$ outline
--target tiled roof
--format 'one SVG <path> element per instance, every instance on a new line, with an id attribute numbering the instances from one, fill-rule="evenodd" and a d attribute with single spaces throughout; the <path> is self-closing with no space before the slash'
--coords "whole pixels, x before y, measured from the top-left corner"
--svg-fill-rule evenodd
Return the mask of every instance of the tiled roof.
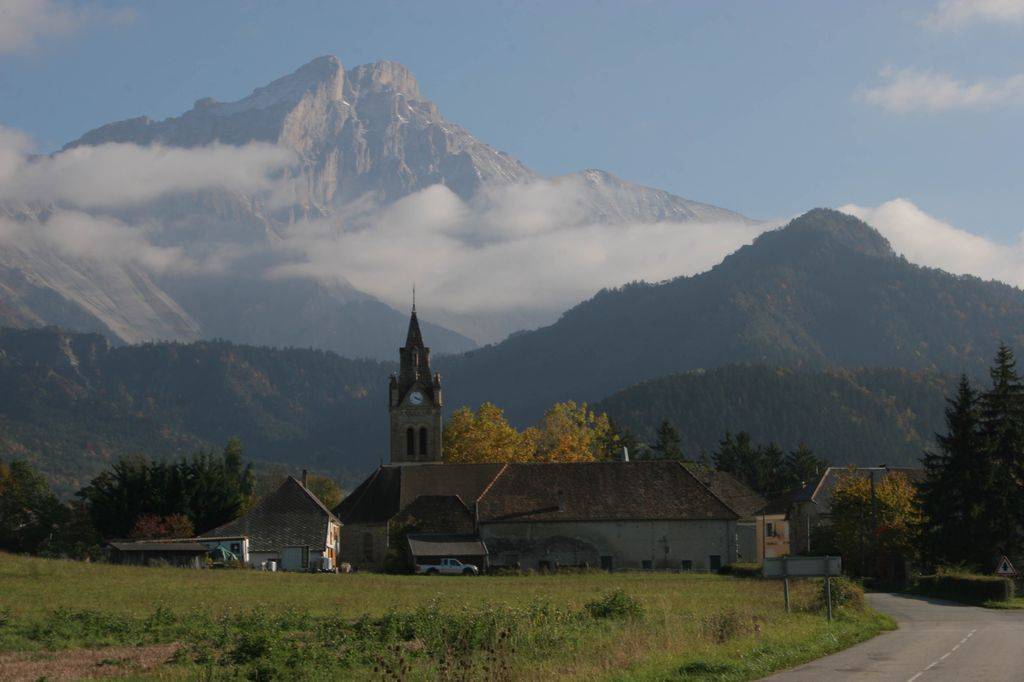
<path id="1" fill-rule="evenodd" d="M 639 461 L 630 462 L 509 464 L 479 502 L 479 522 L 638 520 L 686 520 L 735 519 L 738 515 L 676 461 Z"/>
<path id="2" fill-rule="evenodd" d="M 699 464 L 687 462 L 683 466 L 741 518 L 751 517 L 760 511 L 767 503 L 766 499 L 731 475 Z"/>
<path id="3" fill-rule="evenodd" d="M 241 535 L 249 537 L 251 552 L 275 552 L 286 546 L 308 546 L 316 548 L 326 546 L 329 521 L 336 518 L 316 497 L 294 478 L 289 476 L 279 489 L 261 500 L 243 516 L 208 532 L 201 538 L 231 535 Z"/>
<path id="4" fill-rule="evenodd" d="M 467 506 L 471 506 L 505 466 L 501 464 L 444 464 L 389 465 L 380 467 L 335 508 L 336 515 L 346 524 L 363 523 L 384 523 L 421 496 L 458 496 Z"/>

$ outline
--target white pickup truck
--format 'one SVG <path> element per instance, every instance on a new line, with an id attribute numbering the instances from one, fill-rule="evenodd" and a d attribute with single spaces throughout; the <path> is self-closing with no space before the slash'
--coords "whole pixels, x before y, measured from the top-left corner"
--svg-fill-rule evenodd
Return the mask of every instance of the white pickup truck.
<path id="1" fill-rule="evenodd" d="M 449 575 L 479 575 L 479 570 L 477 566 L 470 564 L 465 564 L 454 558 L 443 558 L 439 563 L 433 564 L 417 564 L 415 571 L 417 574 L 438 575 L 436 574 Z"/>

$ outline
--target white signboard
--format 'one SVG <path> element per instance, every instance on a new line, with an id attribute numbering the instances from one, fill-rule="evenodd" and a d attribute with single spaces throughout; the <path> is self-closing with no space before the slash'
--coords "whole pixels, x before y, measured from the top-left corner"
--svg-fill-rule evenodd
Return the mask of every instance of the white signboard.
<path id="1" fill-rule="evenodd" d="M 841 556 L 793 556 L 792 557 L 770 558 L 765 560 L 763 568 L 763 576 L 767 578 L 834 576 L 841 576 Z"/>
<path id="2" fill-rule="evenodd" d="M 1007 556 L 1004 555 L 997 564 L 994 574 L 1005 577 L 1013 577 L 1017 575 L 1017 571 L 1009 560 Z"/>

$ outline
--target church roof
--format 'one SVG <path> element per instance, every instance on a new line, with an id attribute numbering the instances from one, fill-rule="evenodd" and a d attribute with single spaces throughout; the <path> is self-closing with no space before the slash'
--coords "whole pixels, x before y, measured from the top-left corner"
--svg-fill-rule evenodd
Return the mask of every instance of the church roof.
<path id="1" fill-rule="evenodd" d="M 536 521 L 687 520 L 735 519 L 738 515 L 676 461 L 640 461 L 636 462 L 601 462 L 510 464 L 479 501 L 479 522 L 486 523 Z"/>
<path id="2" fill-rule="evenodd" d="M 641 461 L 637 462 L 610 462 L 503 464 L 423 464 L 380 467 L 334 509 L 345 524 L 386 522 L 421 497 L 435 495 L 457 495 L 470 510 L 477 503 L 480 522 L 635 520 L 687 520 L 732 519 L 748 515 L 748 508 L 763 504 L 763 500 L 746 500 L 749 493 L 741 483 L 730 477 L 716 475 L 703 482 L 686 467 L 675 461 Z"/>
<path id="3" fill-rule="evenodd" d="M 335 514 L 345 523 L 383 523 L 422 496 L 458 496 L 467 506 L 471 506 L 494 480 L 506 465 L 502 464 L 450 464 L 432 463 L 400 466 L 394 465 L 381 466 L 335 508 Z"/>

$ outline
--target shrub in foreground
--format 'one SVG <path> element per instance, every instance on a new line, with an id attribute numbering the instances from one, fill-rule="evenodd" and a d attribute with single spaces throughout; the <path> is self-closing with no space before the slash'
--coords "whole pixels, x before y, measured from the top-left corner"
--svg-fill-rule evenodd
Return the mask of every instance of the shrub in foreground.
<path id="1" fill-rule="evenodd" d="M 918 577 L 911 590 L 914 593 L 973 604 L 982 603 L 986 601 L 1008 601 L 1014 598 L 1014 583 L 1007 578 L 967 573 L 940 572 L 935 575 Z"/>
<path id="2" fill-rule="evenodd" d="M 763 565 L 759 563 L 750 563 L 738 562 L 736 563 L 728 564 L 719 569 L 719 573 L 725 575 L 731 575 L 736 577 L 749 578 L 762 578 Z"/>

